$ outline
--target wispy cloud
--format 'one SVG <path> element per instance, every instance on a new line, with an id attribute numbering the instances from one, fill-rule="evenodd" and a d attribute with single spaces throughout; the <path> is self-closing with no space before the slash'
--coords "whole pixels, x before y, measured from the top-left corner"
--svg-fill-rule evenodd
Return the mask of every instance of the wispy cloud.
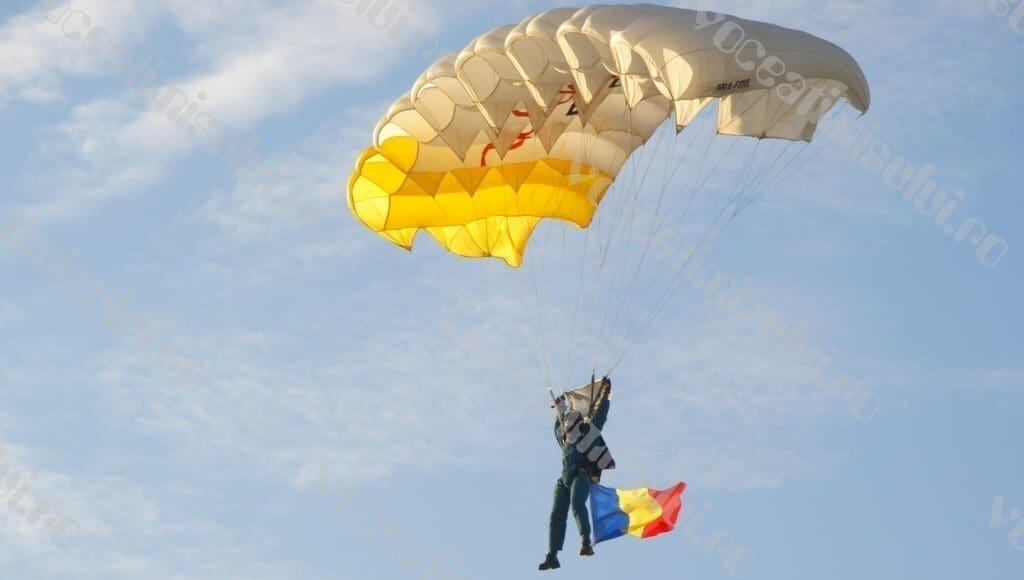
<path id="1" fill-rule="evenodd" d="M 404 56 L 401 51 L 379 50 L 367 59 L 364 50 L 381 42 L 381 32 L 360 18 L 352 18 L 352 8 L 338 3 L 306 2 L 296 5 L 267 5 L 261 10 L 244 9 L 240 3 L 219 4 L 219 10 L 188 14 L 182 2 L 170 6 L 181 10 L 187 51 L 199 62 L 188 75 L 166 78 L 157 55 L 135 57 L 143 69 L 131 76 L 144 85 L 128 91 L 120 89 L 122 79 L 110 77 L 114 95 L 73 107 L 68 120 L 55 127 L 53 141 L 44 148 L 60 157 L 60 180 L 66 184 L 52 200 L 32 208 L 41 217 L 70 217 L 106 199 L 137 192 L 163 178 L 171 163 L 194 151 L 208 151 L 225 159 L 225 172 L 232 173 L 239 167 L 229 158 L 253 138 L 259 147 L 266 146 L 254 131 L 259 124 L 273 116 L 291 112 L 304 101 L 338 87 L 355 86 L 382 76 Z M 181 98 L 198 108 L 191 118 L 205 117 L 203 132 L 208 139 L 198 138 L 195 127 L 182 125 L 178 113 L 184 115 Z M 428 7 L 423 7 L 409 31 L 429 25 Z M 53 38 L 54 42 L 70 43 L 67 39 Z M 159 90 L 145 94 L 146 86 Z"/>
<path id="2" fill-rule="evenodd" d="M 66 80 L 81 77 L 96 77 L 105 74 L 104 64 L 80 49 L 80 45 L 68 36 L 78 34 L 78 41 L 82 41 L 81 21 L 76 21 L 61 29 L 59 17 L 67 12 L 65 2 L 35 2 L 30 10 L 12 17 L 0 25 L 0 107 L 7 100 L 16 99 L 37 102 L 46 102 L 66 99 Z M 74 8 L 82 11 L 95 23 L 121 32 L 120 41 L 128 47 L 142 39 L 151 20 L 158 11 L 155 5 L 137 0 L 83 0 L 75 3 Z"/>
<path id="3" fill-rule="evenodd" d="M 218 247 L 226 242 L 249 243 L 287 233 L 298 234 L 328 227 L 347 243 L 337 251 L 349 251 L 368 237 L 361 235 L 355 240 L 355 234 L 365 233 L 349 216 L 344 191 L 357 154 L 369 144 L 365 131 L 354 129 L 371 121 L 372 115 L 363 111 L 351 111 L 338 129 L 334 124 L 329 130 L 323 130 L 293 147 L 293 152 L 268 158 L 264 161 L 277 169 L 270 182 L 260 175 L 246 174 L 230 190 L 214 193 L 198 214 L 199 218 L 217 228 Z"/>
<path id="4" fill-rule="evenodd" d="M 437 466 L 467 461 L 464 440 L 486 432 L 487 421 L 479 413 L 493 397 L 487 390 L 472 389 L 456 375 L 437 372 L 431 358 L 433 352 L 421 337 L 399 332 L 390 335 L 404 347 L 398 348 L 369 337 L 364 347 L 312 351 L 270 334 L 232 333 L 195 339 L 193 355 L 208 363 L 203 385 L 190 394 L 180 391 L 165 375 L 134 371 L 123 353 L 111 353 L 100 379 L 116 414 L 145 432 L 171 439 L 186 447 L 194 461 L 219 463 L 221 474 L 240 469 L 307 484 L 323 463 L 343 472 L 350 482 L 366 481 L 387 475 L 401 466 Z M 305 351 L 310 354 L 296 358 L 292 353 Z"/>

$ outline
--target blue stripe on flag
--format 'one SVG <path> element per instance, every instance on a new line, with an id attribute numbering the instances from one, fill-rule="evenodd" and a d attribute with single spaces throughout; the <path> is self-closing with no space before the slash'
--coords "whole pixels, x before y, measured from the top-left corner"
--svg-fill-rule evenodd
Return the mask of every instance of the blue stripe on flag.
<path id="1" fill-rule="evenodd" d="M 628 529 L 629 516 L 619 508 L 619 500 L 616 490 L 596 484 L 592 484 L 590 492 L 590 500 L 593 523 L 593 537 L 594 543 L 598 543 L 624 535 Z"/>

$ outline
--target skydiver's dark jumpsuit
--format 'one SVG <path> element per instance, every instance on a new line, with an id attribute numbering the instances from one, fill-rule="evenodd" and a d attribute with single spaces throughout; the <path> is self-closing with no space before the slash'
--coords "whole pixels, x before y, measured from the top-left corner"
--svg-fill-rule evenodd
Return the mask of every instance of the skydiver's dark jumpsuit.
<path id="1" fill-rule="evenodd" d="M 557 480 L 554 491 L 554 498 L 549 527 L 549 552 L 554 553 L 563 549 L 566 532 L 568 512 L 571 505 L 581 538 L 590 543 L 591 527 L 587 504 L 592 476 L 595 480 L 600 478 L 600 469 L 595 462 L 597 458 L 591 455 L 593 460 L 588 459 L 588 452 L 605 448 L 603 437 L 587 437 L 588 430 L 595 426 L 599 431 L 603 428 L 608 416 L 610 405 L 609 397 L 604 397 L 589 424 L 583 420 L 580 414 L 574 411 L 567 414 L 564 428 L 562 422 L 556 418 L 554 432 L 558 443 L 562 450 L 563 462 L 561 477 Z"/>

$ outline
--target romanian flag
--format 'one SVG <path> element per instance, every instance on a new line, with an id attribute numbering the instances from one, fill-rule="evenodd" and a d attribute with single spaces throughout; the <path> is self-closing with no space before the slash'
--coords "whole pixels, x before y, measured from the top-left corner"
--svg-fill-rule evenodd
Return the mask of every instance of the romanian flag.
<path id="1" fill-rule="evenodd" d="M 594 542 L 597 543 L 628 534 L 641 538 L 648 538 L 673 530 L 682 507 L 682 497 L 686 484 L 682 482 L 670 489 L 662 491 L 645 488 L 626 490 L 620 490 L 592 484 L 590 494 L 591 514 L 592 512 Z"/>

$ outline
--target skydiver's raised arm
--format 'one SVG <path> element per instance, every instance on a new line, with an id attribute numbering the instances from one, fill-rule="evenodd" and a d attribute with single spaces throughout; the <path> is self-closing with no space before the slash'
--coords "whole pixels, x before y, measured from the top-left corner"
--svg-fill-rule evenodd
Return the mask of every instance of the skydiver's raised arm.
<path id="1" fill-rule="evenodd" d="M 607 420 L 610 409 L 611 387 L 611 381 L 606 376 L 602 381 L 603 388 L 600 402 L 596 411 L 593 415 L 591 422 L 597 429 L 602 430 Z"/>

